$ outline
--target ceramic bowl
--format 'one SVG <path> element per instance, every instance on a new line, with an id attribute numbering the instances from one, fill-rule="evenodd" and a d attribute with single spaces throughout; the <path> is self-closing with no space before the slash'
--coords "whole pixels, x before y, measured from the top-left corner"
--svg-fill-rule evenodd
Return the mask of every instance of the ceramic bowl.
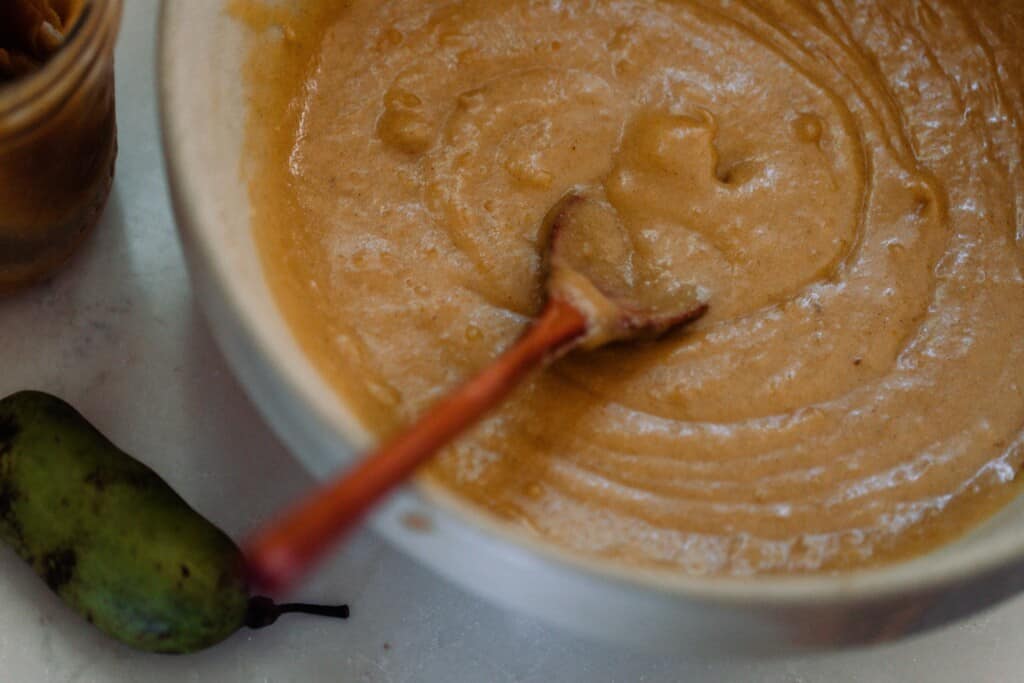
<path id="1" fill-rule="evenodd" d="M 578 556 L 523 534 L 437 491 L 411 484 L 382 505 L 370 522 L 381 535 L 411 557 L 459 585 L 505 607 L 542 618 L 584 635 L 634 647 L 680 652 L 774 653 L 827 648 L 893 639 L 965 616 L 1017 592 L 1024 583 L 1024 503 L 1018 501 L 971 535 L 932 554 L 895 566 L 841 575 L 747 580 L 691 577 L 669 570 L 640 570 Z M 224 0 L 164 0 L 161 14 L 159 74 L 163 136 L 174 208 L 195 291 L 226 357 L 260 411 L 304 466 L 321 478 L 348 464 L 370 441 L 368 433 L 307 360 L 278 310 L 265 280 L 249 226 L 249 204 L 241 159 L 247 105 L 241 70 L 246 53 L 246 30 L 224 13 Z"/>

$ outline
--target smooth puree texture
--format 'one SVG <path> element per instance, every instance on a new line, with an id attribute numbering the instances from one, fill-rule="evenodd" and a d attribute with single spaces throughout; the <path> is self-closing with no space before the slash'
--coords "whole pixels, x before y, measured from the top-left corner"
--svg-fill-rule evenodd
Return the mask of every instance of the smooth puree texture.
<path id="1" fill-rule="evenodd" d="M 1024 130 L 1024 4 L 1017 1 L 901 0 L 849 3 L 787 1 L 355 0 L 342 5 L 324 0 L 293 10 L 238 1 L 232 10 L 261 31 L 250 62 L 249 172 L 255 227 L 272 287 L 297 336 L 327 378 L 375 432 L 387 434 L 493 358 L 521 332 L 542 304 L 543 217 L 574 187 L 603 204 L 621 227 L 629 263 L 608 272 L 654 292 L 705 293 L 712 308 L 703 320 L 658 342 L 574 354 L 527 383 L 503 409 L 440 457 L 423 478 L 500 517 L 572 550 L 633 563 L 667 565 L 698 574 L 792 573 L 850 569 L 921 553 L 975 525 L 1015 494 L 1024 422 Z"/>

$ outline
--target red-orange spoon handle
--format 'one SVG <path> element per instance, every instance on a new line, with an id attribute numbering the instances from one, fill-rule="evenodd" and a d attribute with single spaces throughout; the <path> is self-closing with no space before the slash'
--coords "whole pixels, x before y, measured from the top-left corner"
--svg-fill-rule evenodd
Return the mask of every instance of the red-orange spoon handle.
<path id="1" fill-rule="evenodd" d="M 276 593 L 286 590 L 385 495 L 410 477 L 418 467 L 503 400 L 527 373 L 558 353 L 571 347 L 586 331 L 587 321 L 579 311 L 565 302 L 551 300 L 531 328 L 492 365 L 436 404 L 411 427 L 364 459 L 352 469 L 319 490 L 254 536 L 248 545 L 246 553 L 251 582 L 260 590 Z"/>

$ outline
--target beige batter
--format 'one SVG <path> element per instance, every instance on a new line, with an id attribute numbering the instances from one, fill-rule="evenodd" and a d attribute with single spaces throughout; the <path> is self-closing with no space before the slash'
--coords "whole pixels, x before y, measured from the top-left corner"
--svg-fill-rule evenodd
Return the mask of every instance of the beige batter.
<path id="1" fill-rule="evenodd" d="M 541 226 L 546 213 L 569 189 L 578 188 L 607 205 L 628 232 L 631 282 L 662 297 L 703 288 L 712 310 L 700 323 L 657 342 L 576 354 L 528 382 L 505 407 L 442 456 L 425 476 L 491 512 L 570 549 L 636 563 L 670 565 L 690 573 L 740 575 L 848 569 L 921 553 L 976 524 L 1015 494 L 1024 422 L 1024 86 L 1024 4 L 1016 0 L 889 0 L 874 2 L 699 0 L 355 0 L 342 4 L 324 0 L 292 11 L 236 1 L 232 10 L 260 31 L 248 71 L 252 95 L 248 161 L 257 234 L 276 295 L 299 338 L 321 370 L 373 430 L 386 434 L 492 359 L 522 331 L 541 304 Z"/>

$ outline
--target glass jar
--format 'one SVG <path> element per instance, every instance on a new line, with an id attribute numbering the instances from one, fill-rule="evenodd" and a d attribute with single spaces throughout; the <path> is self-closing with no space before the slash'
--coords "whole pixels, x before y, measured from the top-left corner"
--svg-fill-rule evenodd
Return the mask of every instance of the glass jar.
<path id="1" fill-rule="evenodd" d="M 117 149 L 114 92 L 113 50 L 121 16 L 121 0 L 85 0 L 62 45 L 36 71 L 0 85 L 0 295 L 47 277 L 64 264 L 96 224 L 110 192 Z"/>

